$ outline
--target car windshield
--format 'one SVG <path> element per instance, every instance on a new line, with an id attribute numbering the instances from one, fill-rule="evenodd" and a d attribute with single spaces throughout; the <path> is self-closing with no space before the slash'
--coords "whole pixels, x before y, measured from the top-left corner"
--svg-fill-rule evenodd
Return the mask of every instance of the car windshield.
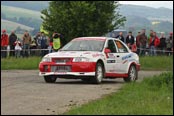
<path id="1" fill-rule="evenodd" d="M 105 41 L 103 40 L 74 40 L 70 42 L 61 49 L 63 51 L 102 51 L 104 44 Z"/>

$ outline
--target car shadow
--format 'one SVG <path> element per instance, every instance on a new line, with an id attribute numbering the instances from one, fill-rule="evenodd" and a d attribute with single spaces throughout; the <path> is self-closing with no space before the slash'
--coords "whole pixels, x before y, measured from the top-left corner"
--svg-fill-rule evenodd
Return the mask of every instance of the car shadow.
<path id="1" fill-rule="evenodd" d="M 91 82 L 79 80 L 62 80 L 64 81 L 60 80 L 62 81 L 58 80 L 53 84 L 80 84 L 78 85 L 82 84 L 81 85 L 87 84 L 85 85 L 97 85 Z M 119 81 L 115 80 L 103 80 L 101 84 L 103 85 L 112 84 L 121 84 L 126 83 L 124 81 L 120 81 L 119 79 Z"/>

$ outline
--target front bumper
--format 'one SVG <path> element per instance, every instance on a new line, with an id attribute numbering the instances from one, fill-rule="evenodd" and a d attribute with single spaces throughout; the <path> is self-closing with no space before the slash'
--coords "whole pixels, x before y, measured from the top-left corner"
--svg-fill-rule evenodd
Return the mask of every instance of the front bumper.
<path id="1" fill-rule="evenodd" d="M 95 72 L 96 64 L 95 62 L 73 62 L 62 64 L 57 64 L 53 62 L 41 62 L 39 65 L 39 71 L 40 69 L 39 75 L 42 76 L 55 75 L 60 76 L 58 75 L 63 76 L 69 75 L 72 76 L 95 76 Z M 71 68 L 69 71 L 60 71 L 59 69 L 57 70 L 51 70 L 53 69 L 51 68 L 56 66 L 67 66 Z M 44 68 L 47 67 L 46 69 Z"/>
<path id="2" fill-rule="evenodd" d="M 64 76 L 95 76 L 95 72 L 39 72 L 39 76 L 47 76 L 51 75 Z"/>

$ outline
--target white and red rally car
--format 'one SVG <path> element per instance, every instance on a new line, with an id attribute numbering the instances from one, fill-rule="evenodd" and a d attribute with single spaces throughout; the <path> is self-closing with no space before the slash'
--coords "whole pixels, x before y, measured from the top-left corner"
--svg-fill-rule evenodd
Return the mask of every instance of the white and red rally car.
<path id="1" fill-rule="evenodd" d="M 51 83 L 55 82 L 57 78 L 68 78 L 72 79 L 76 78 L 77 79 L 81 79 L 85 81 L 89 81 L 96 83 L 96 84 L 101 83 L 103 78 L 123 78 L 126 82 L 133 81 L 137 80 L 138 76 L 138 71 L 140 70 L 139 57 L 136 53 L 131 52 L 131 50 L 127 47 L 128 46 L 118 39 L 107 37 L 80 37 L 74 39 L 67 44 L 61 49 L 57 52 L 52 53 L 45 55 L 39 65 L 39 69 L 40 71 L 39 75 L 44 77 L 45 81 L 49 83 Z"/>

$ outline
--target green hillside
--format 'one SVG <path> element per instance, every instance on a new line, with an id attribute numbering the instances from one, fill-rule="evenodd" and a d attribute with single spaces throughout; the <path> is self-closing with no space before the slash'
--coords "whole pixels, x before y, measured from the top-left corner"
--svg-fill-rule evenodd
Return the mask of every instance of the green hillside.
<path id="1" fill-rule="evenodd" d="M 32 28 L 27 26 L 17 23 L 10 21 L 1 19 L 1 30 L 4 29 L 6 29 L 9 34 L 12 30 L 14 30 L 19 27 L 22 29 L 30 31 L 34 29 Z"/>
<path id="2" fill-rule="evenodd" d="M 32 10 L 41 11 L 43 9 L 47 8 L 49 5 L 49 1 L 1 1 L 1 5 L 10 6 L 22 8 Z"/>
<path id="3" fill-rule="evenodd" d="M 29 18 L 42 19 L 40 18 L 41 14 L 39 11 L 30 10 L 17 7 L 7 6 L 1 5 L 1 13 L 5 14 L 7 18 L 8 17 L 13 17 L 11 18 L 16 17 L 16 18 L 23 17 Z"/>

